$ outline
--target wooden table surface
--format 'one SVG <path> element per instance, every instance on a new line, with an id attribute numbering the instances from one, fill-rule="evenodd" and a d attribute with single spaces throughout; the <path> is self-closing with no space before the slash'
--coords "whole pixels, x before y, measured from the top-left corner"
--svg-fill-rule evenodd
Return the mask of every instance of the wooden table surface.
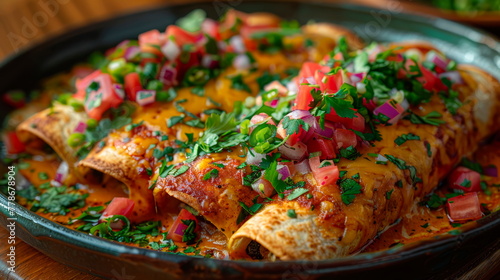
<path id="1" fill-rule="evenodd" d="M 52 36 L 68 29 L 121 14 L 148 8 L 165 3 L 173 4 L 187 2 L 182 0 L 146 0 L 136 1 L 114 0 L 47 0 L 43 1 L 33 0 L 0 0 L 0 61 L 5 57 L 21 49 L 37 42 L 48 36 Z M 10 245 L 6 241 L 9 235 L 5 229 L 0 228 L 0 279 L 12 280 L 25 279 L 42 280 L 46 279 L 55 280 L 61 279 L 96 280 L 100 278 L 63 265 L 51 259 L 20 240 L 16 244 L 16 268 L 14 273 L 8 271 L 7 256 Z M 500 250 L 472 270 L 464 275 L 460 279 L 500 279 Z M 347 2 L 358 2 L 380 7 L 384 1 L 361 0 Z"/>

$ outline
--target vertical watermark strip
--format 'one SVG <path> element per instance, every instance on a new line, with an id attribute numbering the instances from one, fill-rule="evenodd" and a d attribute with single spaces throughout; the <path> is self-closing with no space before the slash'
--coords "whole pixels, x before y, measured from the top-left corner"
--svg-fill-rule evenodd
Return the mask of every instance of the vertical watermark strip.
<path id="1" fill-rule="evenodd" d="M 9 166 L 7 175 L 7 185 L 8 187 L 7 192 L 8 198 L 8 210 L 7 227 L 9 234 L 7 242 L 10 246 L 7 254 L 7 258 L 8 270 L 15 273 L 16 261 L 16 223 L 17 219 L 14 207 L 14 205 L 16 194 L 16 166 Z"/>

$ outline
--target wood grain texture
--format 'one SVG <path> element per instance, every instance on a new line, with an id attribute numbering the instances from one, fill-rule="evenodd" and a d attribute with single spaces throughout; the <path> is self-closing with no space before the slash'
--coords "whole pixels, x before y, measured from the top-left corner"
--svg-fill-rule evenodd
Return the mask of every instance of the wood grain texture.
<path id="1" fill-rule="evenodd" d="M 9 280 L 23 280 L 21 279 L 43 280 L 47 279 L 54 280 L 60 279 L 71 280 L 99 280 L 100 278 L 66 266 L 55 261 L 43 254 L 17 238 L 15 246 L 16 262 L 15 272 L 12 272 L 7 269 L 11 266 L 7 263 L 10 250 L 10 246 L 7 242 L 9 236 L 9 232 L 0 226 L 0 279 Z"/>

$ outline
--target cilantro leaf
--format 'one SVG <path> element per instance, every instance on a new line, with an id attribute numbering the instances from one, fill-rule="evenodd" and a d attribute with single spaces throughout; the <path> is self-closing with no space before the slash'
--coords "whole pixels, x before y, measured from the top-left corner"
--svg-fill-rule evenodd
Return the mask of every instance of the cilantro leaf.
<path id="1" fill-rule="evenodd" d="M 394 141 L 398 146 L 399 146 L 406 142 L 406 141 L 413 140 L 420 140 L 420 137 L 411 133 L 407 133 L 409 134 L 402 134 L 402 135 L 397 137 Z"/>
<path id="2" fill-rule="evenodd" d="M 439 112 L 435 111 L 434 111 L 424 116 L 420 116 L 415 114 L 416 113 L 411 112 L 410 115 L 406 116 L 405 119 L 409 119 L 413 124 L 427 124 L 431 125 L 438 126 L 441 124 L 446 123 L 444 120 L 440 119 L 442 116 Z"/>
<path id="3" fill-rule="evenodd" d="M 356 194 L 360 194 L 361 192 L 361 185 L 355 180 L 351 178 L 344 178 L 346 179 L 341 179 L 340 184 L 341 192 L 341 198 L 343 202 L 347 205 L 351 204 L 354 200 L 356 196 Z"/>
<path id="4" fill-rule="evenodd" d="M 283 127 L 286 131 L 288 135 L 297 134 L 300 132 L 300 128 L 302 127 L 305 131 L 308 131 L 310 127 L 304 120 L 300 119 L 292 119 L 291 120 L 289 116 L 286 116 L 283 120 Z"/>
<path id="5" fill-rule="evenodd" d="M 299 197 L 308 192 L 309 191 L 305 188 L 295 188 L 287 197 L 288 200 L 293 200 Z"/>

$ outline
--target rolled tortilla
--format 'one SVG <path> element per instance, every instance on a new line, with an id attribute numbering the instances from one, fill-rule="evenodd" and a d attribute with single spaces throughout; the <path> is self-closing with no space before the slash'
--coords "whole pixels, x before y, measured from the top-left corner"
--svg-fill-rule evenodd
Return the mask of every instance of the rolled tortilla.
<path id="1" fill-rule="evenodd" d="M 17 129 L 20 140 L 25 143 L 29 147 L 31 143 L 41 140 L 47 144 L 59 155 L 62 160 L 67 162 L 70 169 L 70 174 L 74 175 L 80 182 L 85 182 L 92 181 L 92 175 L 87 168 L 77 167 L 78 160 L 77 153 L 79 147 L 71 147 L 68 143 L 69 136 L 74 133 L 75 129 L 80 122 L 86 123 L 88 119 L 86 112 L 77 112 L 70 106 L 61 104 L 56 102 L 52 107 L 35 114 L 20 124 Z"/>
<path id="2" fill-rule="evenodd" d="M 163 178 L 158 178 L 154 193 L 156 201 L 165 201 L 164 203 L 172 203 L 164 200 L 171 197 L 179 200 L 189 205 L 208 221 L 215 226 L 229 238 L 239 227 L 241 222 L 238 219 L 242 210 L 240 203 L 244 203 L 248 206 L 253 205 L 252 200 L 256 195 L 252 188 L 247 186 L 242 185 L 244 173 L 243 169 L 236 169 L 243 161 L 243 159 L 235 157 L 236 153 L 226 153 L 224 154 L 215 154 L 202 157 L 189 164 L 190 168 L 183 174 L 179 176 L 174 176 L 170 175 Z M 205 177 L 210 171 L 216 169 L 218 176 L 213 176 Z"/>
<path id="3" fill-rule="evenodd" d="M 455 116 L 449 113 L 440 99 L 436 95 L 429 102 L 412 111 L 419 115 L 424 115 L 434 111 L 440 112 L 447 123 L 437 126 L 412 124 L 407 120 L 401 120 L 396 125 L 379 128 L 383 140 L 376 143 L 376 147 L 371 147 L 360 150 L 361 154 L 374 153 L 393 156 L 404 161 L 406 166 L 413 166 L 416 171 L 413 175 L 410 168 L 402 169 L 389 161 L 386 166 L 377 164 L 368 157 L 360 157 L 353 161 L 343 159 L 338 163 L 339 169 L 349 171 L 341 180 L 350 179 L 353 175 L 358 174 L 361 187 L 361 194 L 357 194 L 353 203 L 347 205 L 342 202 L 340 188 L 334 185 L 317 186 L 312 178 L 306 176 L 307 187 L 314 198 L 308 200 L 304 195 L 291 202 L 281 200 L 277 198 L 245 223 L 229 240 L 228 249 L 231 255 L 236 258 L 263 258 L 285 260 L 296 260 L 300 259 L 317 260 L 341 257 L 357 252 L 380 232 L 411 211 L 418 201 L 433 190 L 439 182 L 460 160 L 462 156 L 469 155 L 477 149 L 479 142 L 497 129 L 500 118 L 500 83 L 481 69 L 470 66 L 460 66 L 459 70 L 466 84 L 456 88 L 462 96 L 463 104 Z M 398 147 L 394 141 L 399 135 L 410 133 L 420 136 L 420 141 L 409 141 Z M 255 242 L 261 245 L 260 255 L 255 253 Z M 294 209 L 297 218 L 289 217 L 288 209 Z"/>

